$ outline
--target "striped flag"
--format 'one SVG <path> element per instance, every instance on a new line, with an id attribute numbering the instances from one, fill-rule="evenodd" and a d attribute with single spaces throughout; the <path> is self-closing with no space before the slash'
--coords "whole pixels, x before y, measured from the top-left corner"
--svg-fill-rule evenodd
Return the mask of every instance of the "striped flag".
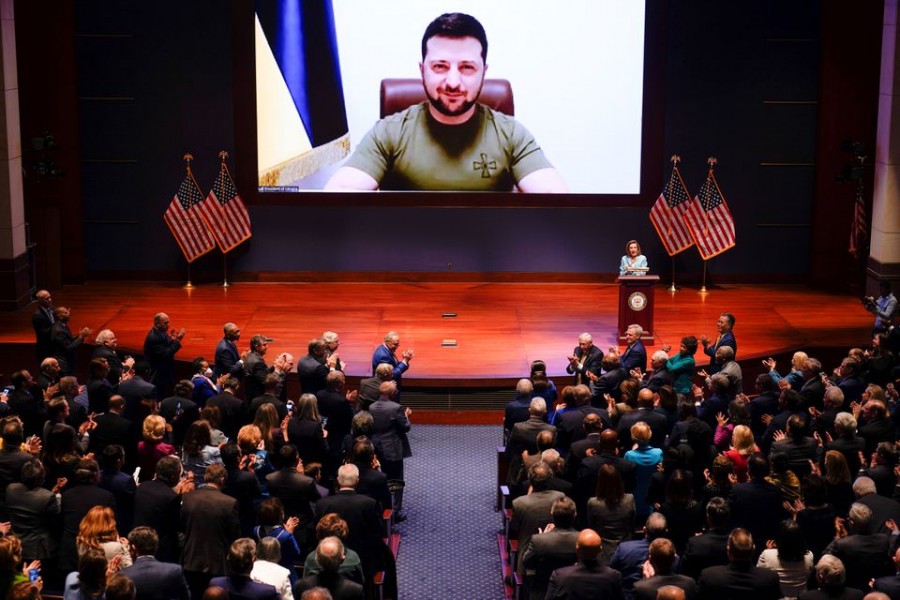
<path id="1" fill-rule="evenodd" d="M 694 242 L 684 220 L 684 215 L 690 196 L 673 157 L 674 164 L 669 181 L 650 211 L 650 219 L 669 255 L 673 256 L 692 246 Z"/>
<path id="2" fill-rule="evenodd" d="M 710 167 L 707 178 L 698 194 L 687 206 L 685 218 L 698 249 L 703 260 L 707 260 L 735 246 L 735 227 L 732 215 L 719 188 L 713 172 L 714 159 L 710 159 Z"/>
<path id="3" fill-rule="evenodd" d="M 222 252 L 226 253 L 252 236 L 249 215 L 246 207 L 238 194 L 232 178 L 223 159 L 220 171 L 208 195 L 198 206 L 199 212 L 213 234 Z"/>
<path id="4" fill-rule="evenodd" d="M 182 251 L 189 264 L 215 248 L 215 240 L 195 207 L 202 201 L 203 197 L 198 185 L 194 179 L 188 165 L 186 174 L 178 190 L 164 214 L 164 219 Z"/>
<path id="5" fill-rule="evenodd" d="M 856 197 L 854 202 L 848 251 L 854 258 L 858 258 L 868 236 L 868 231 L 866 210 L 861 186 L 858 186 Z"/>

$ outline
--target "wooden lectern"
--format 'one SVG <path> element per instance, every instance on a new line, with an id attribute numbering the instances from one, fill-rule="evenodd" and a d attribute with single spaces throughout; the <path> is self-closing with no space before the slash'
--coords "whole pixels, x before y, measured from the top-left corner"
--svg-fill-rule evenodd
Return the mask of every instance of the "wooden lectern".
<path id="1" fill-rule="evenodd" d="M 619 295 L 618 325 L 617 332 L 619 340 L 624 340 L 627 327 L 632 324 L 637 324 L 641 326 L 644 332 L 642 340 L 651 344 L 654 340 L 654 286 L 659 282 L 659 277 L 654 275 L 645 275 L 643 276 L 620 276 L 617 280 L 620 286 Z"/>

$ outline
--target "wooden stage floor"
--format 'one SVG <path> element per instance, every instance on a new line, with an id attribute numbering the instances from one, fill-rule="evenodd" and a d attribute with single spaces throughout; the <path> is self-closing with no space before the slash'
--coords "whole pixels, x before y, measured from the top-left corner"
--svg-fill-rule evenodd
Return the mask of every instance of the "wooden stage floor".
<path id="1" fill-rule="evenodd" d="M 268 353 L 291 352 L 297 360 L 306 353 L 307 341 L 327 330 L 338 331 L 342 342 L 340 352 L 349 376 L 370 376 L 372 352 L 389 329 L 399 331 L 402 348 L 413 348 L 416 353 L 404 383 L 420 387 L 493 385 L 527 375 L 531 360 L 544 359 L 551 377 L 561 377 L 580 332 L 589 331 L 602 349 L 615 342 L 618 285 L 614 284 L 454 283 L 241 283 L 225 288 L 208 284 L 190 289 L 167 283 L 95 282 L 53 291 L 55 305 L 72 308 L 72 330 L 89 325 L 95 333 L 110 327 L 118 337 L 120 349 L 139 353 L 155 312 L 168 312 L 173 326 L 188 329 L 178 360 L 189 361 L 200 354 L 211 360 L 224 323 L 232 320 L 242 328 L 242 350 L 252 334 L 261 333 L 273 338 Z M 670 294 L 662 284 L 656 290 L 656 340 L 647 353 L 667 343 L 677 348 L 682 335 L 715 336 L 715 320 L 722 311 L 734 312 L 740 360 L 807 347 L 869 345 L 872 319 L 855 297 L 824 292 L 801 286 L 735 285 L 717 287 L 704 294 L 688 287 Z M 35 304 L 20 311 L 0 314 L 0 344 L 33 343 L 30 320 Z M 457 347 L 441 347 L 444 339 L 456 339 Z M 457 318 L 443 318 L 443 313 L 455 313 Z M 26 363 L 34 362 L 29 351 Z"/>

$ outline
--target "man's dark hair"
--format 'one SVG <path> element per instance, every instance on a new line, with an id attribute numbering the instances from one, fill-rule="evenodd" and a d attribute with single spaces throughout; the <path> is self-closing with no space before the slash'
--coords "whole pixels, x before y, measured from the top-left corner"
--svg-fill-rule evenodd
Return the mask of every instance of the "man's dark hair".
<path id="1" fill-rule="evenodd" d="M 648 557 L 657 575 L 666 575 L 671 574 L 676 556 L 674 544 L 668 539 L 664 538 L 657 538 L 650 543 Z"/>
<path id="2" fill-rule="evenodd" d="M 539 453 L 554 447 L 556 442 L 556 437 L 555 432 L 546 429 L 539 432 L 536 437 L 536 445 Z"/>
<path id="3" fill-rule="evenodd" d="M 141 526 L 133 529 L 128 535 L 128 541 L 138 556 L 152 556 L 156 554 L 159 544 L 158 534 L 153 528 L 145 526 Z"/>
<path id="4" fill-rule="evenodd" d="M 28 381 L 25 375 L 28 372 L 25 370 L 21 370 L 13 373 L 11 377 L 11 382 L 14 387 L 18 390 L 23 388 Z"/>
<path id="5" fill-rule="evenodd" d="M 107 583 L 104 595 L 105 600 L 134 600 L 136 597 L 136 587 L 134 583 L 128 576 L 121 574 L 117 574 L 110 577 Z"/>
<path id="6" fill-rule="evenodd" d="M 725 317 L 729 322 L 729 327 L 732 329 L 735 323 L 735 316 L 731 313 L 727 312 L 723 312 L 720 316 Z"/>
<path id="7" fill-rule="evenodd" d="M 258 334 L 251 337 L 250 342 L 250 347 L 251 351 L 255 351 L 259 349 L 259 348 L 266 340 L 266 336 Z"/>
<path id="8" fill-rule="evenodd" d="M 751 479 L 764 477 L 769 474 L 770 466 L 769 461 L 766 456 L 760 453 L 753 453 L 748 460 L 748 472 Z"/>
<path id="9" fill-rule="evenodd" d="M 551 507 L 551 517 L 556 528 L 564 528 L 569 529 L 574 527 L 576 516 L 576 506 L 574 502 L 571 498 L 565 496 L 554 501 Z"/>
<path id="10" fill-rule="evenodd" d="M 142 377 L 144 379 L 149 379 L 151 368 L 149 362 L 145 361 L 139 361 L 135 363 L 133 368 L 135 375 Z"/>
<path id="11" fill-rule="evenodd" d="M 756 381 L 756 385 L 761 392 L 767 392 L 775 390 L 777 385 L 769 373 L 764 373 L 757 376 Z"/>
<path id="12" fill-rule="evenodd" d="M 27 462 L 22 466 L 21 473 L 21 481 L 29 490 L 33 490 L 44 483 L 46 471 L 41 461 L 36 458 Z"/>
<path id="13" fill-rule="evenodd" d="M 170 487 L 174 487 L 178 483 L 182 470 L 182 465 L 180 460 L 174 456 L 165 456 L 158 461 L 156 469 L 156 478 Z"/>
<path id="14" fill-rule="evenodd" d="M 99 480 L 99 467 L 96 461 L 92 459 L 82 458 L 78 462 L 74 473 L 76 481 L 81 484 L 96 484 Z"/>
<path id="15" fill-rule="evenodd" d="M 736 528 L 731 533 L 728 539 L 727 548 L 729 559 L 734 562 L 748 562 L 753 559 L 754 547 L 752 536 L 746 529 Z"/>
<path id="16" fill-rule="evenodd" d="M 238 445 L 234 442 L 229 442 L 220 447 L 220 458 L 227 469 L 234 469 L 238 468 L 241 454 Z"/>
<path id="17" fill-rule="evenodd" d="M 224 485 L 227 479 L 227 473 L 224 465 L 218 464 L 213 464 L 208 466 L 204 475 L 204 483 L 212 483 L 220 486 Z"/>
<path id="18" fill-rule="evenodd" d="M 196 374 L 201 373 L 201 369 L 202 363 L 207 362 L 205 358 L 201 356 L 199 356 L 192 360 L 192 373 Z M 205 371 L 205 369 L 202 370 Z"/>
<path id="19" fill-rule="evenodd" d="M 540 462 L 531 467 L 529 474 L 530 483 L 534 491 L 546 491 L 549 487 L 550 481 L 553 476 L 553 471 L 546 463 Z"/>
<path id="20" fill-rule="evenodd" d="M 279 462 L 283 468 L 286 467 L 296 467 L 299 456 L 296 446 L 292 444 L 284 444 L 279 451 Z"/>
<path id="21" fill-rule="evenodd" d="M 595 413 L 588 413 L 584 418 L 582 422 L 584 430 L 586 434 L 597 433 L 601 432 L 603 428 L 603 424 L 599 415 Z"/>
<path id="22" fill-rule="evenodd" d="M 1 434 L 4 450 L 11 451 L 18 448 L 24 442 L 24 434 L 21 422 L 14 418 L 9 418 L 4 421 Z"/>
<path id="23" fill-rule="evenodd" d="M 358 466 L 362 465 L 366 467 L 370 466 L 375 455 L 375 451 L 373 443 L 367 438 L 362 437 L 357 439 L 354 443 L 347 461 L 352 462 Z"/>
<path id="24" fill-rule="evenodd" d="M 256 555 L 256 551 L 255 542 L 248 538 L 239 538 L 231 544 L 227 557 L 227 563 L 231 574 L 236 575 L 247 575 L 251 572 Z"/>
<path id="25" fill-rule="evenodd" d="M 116 444 L 112 444 L 105 447 L 102 452 L 100 457 L 100 461 L 102 468 L 107 469 L 115 468 L 116 462 L 120 460 L 124 461 L 125 457 L 125 452 L 123 446 Z"/>
<path id="26" fill-rule="evenodd" d="M 437 36 L 455 38 L 473 37 L 479 41 L 482 48 L 481 53 L 482 59 L 486 62 L 488 44 L 485 30 L 479 21 L 472 16 L 462 13 L 445 13 L 436 18 L 428 25 L 422 38 L 421 49 L 423 62 L 427 52 L 427 43 L 430 38 Z"/>
<path id="27" fill-rule="evenodd" d="M 727 500 L 721 497 L 712 497 L 708 503 L 706 509 L 707 522 L 710 528 L 715 529 L 723 529 L 728 526 L 730 519 L 730 506 Z"/>

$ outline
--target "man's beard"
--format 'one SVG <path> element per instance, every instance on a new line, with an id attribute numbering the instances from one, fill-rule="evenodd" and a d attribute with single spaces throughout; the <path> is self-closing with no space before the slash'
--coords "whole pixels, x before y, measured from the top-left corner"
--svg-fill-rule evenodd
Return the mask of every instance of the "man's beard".
<path id="1" fill-rule="evenodd" d="M 474 100 L 470 101 L 466 99 L 458 108 L 453 109 L 446 105 L 439 96 L 432 96 L 428 89 L 425 88 L 426 95 L 430 103 L 437 111 L 446 116 L 451 117 L 459 116 L 464 114 L 472 108 L 477 102 L 483 86 L 483 79 Z"/>

